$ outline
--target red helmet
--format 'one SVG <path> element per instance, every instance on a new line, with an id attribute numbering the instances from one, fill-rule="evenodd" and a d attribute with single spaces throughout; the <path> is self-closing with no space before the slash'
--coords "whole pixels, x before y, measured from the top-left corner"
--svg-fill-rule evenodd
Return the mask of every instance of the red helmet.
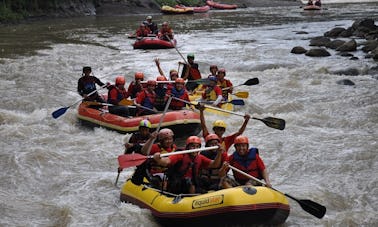
<path id="1" fill-rule="evenodd" d="M 206 143 L 210 141 L 211 140 L 218 140 L 218 142 L 220 142 L 220 138 L 215 134 L 210 134 L 208 135 L 207 135 L 205 139 Z"/>
<path id="2" fill-rule="evenodd" d="M 218 71 L 218 74 L 221 73 L 225 74 L 223 75 L 226 76 L 226 70 L 224 68 L 220 68 Z"/>
<path id="3" fill-rule="evenodd" d="M 157 75 L 156 81 L 167 81 L 167 80 L 164 76 L 160 75 L 158 77 Z"/>
<path id="4" fill-rule="evenodd" d="M 147 86 L 151 86 L 150 85 L 156 86 L 156 84 L 157 84 L 155 80 L 148 80 L 147 82 Z"/>
<path id="5" fill-rule="evenodd" d="M 175 81 L 176 85 L 178 83 L 185 84 L 185 80 L 182 78 L 177 78 Z"/>
<path id="6" fill-rule="evenodd" d="M 115 82 L 116 85 L 125 85 L 125 80 L 124 76 L 117 76 Z"/>
<path id="7" fill-rule="evenodd" d="M 188 137 L 186 141 L 186 145 L 193 144 L 201 144 L 201 139 L 197 136 L 192 136 Z"/>
<path id="8" fill-rule="evenodd" d="M 234 140 L 234 142 L 235 146 L 237 144 L 249 144 L 249 141 L 247 137 L 245 136 L 237 136 Z"/>
<path id="9" fill-rule="evenodd" d="M 141 72 L 136 72 L 135 75 L 135 80 L 139 79 L 142 80 L 144 79 L 144 74 Z"/>

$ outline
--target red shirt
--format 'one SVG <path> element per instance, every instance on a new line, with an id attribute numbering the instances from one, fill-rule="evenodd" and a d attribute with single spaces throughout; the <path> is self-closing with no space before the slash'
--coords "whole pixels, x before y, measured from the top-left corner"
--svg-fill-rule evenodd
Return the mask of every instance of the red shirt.
<path id="1" fill-rule="evenodd" d="M 212 160 L 208 158 L 203 155 L 199 154 L 194 159 L 191 157 L 187 157 L 191 155 L 189 154 L 183 154 L 179 155 L 175 155 L 169 156 L 170 161 L 171 161 L 170 165 L 172 166 L 176 164 L 178 162 L 184 159 L 185 156 L 195 162 L 195 166 L 197 175 L 199 174 L 200 169 L 207 169 L 210 164 L 211 164 Z M 192 168 L 188 168 L 188 169 L 184 175 L 184 177 L 188 178 L 192 178 Z"/>

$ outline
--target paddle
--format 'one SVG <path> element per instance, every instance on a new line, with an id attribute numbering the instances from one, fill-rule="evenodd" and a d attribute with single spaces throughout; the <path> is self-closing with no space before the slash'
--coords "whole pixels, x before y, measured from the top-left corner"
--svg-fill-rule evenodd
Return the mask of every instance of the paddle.
<path id="1" fill-rule="evenodd" d="M 186 65 L 187 64 L 189 63 L 187 61 L 181 53 L 176 46 L 169 37 L 168 35 L 164 35 L 168 40 L 174 47 L 177 52 L 181 57 L 183 59 Z"/>
<path id="2" fill-rule="evenodd" d="M 118 172 L 117 178 L 116 176 L 115 186 L 117 186 L 118 181 L 120 174 L 122 170 L 122 169 L 120 166 L 117 170 Z M 128 143 L 132 135 L 133 134 L 126 134 L 124 140 L 124 144 Z M 126 154 L 127 150 L 126 148 L 124 154 Z"/>
<path id="3" fill-rule="evenodd" d="M 204 79 L 190 80 L 186 80 L 185 83 L 192 82 L 202 84 L 208 84 L 209 80 L 206 78 Z M 174 83 L 176 82 L 171 80 L 169 81 L 156 81 L 156 83 L 159 83 L 157 84 L 161 83 L 166 84 L 170 83 Z M 147 83 L 147 81 L 142 81 L 139 83 Z"/>
<path id="4" fill-rule="evenodd" d="M 141 165 L 144 161 L 148 159 L 153 158 L 153 155 L 149 155 L 147 156 L 137 153 L 133 153 L 135 154 L 126 154 L 118 156 L 118 160 L 120 168 L 124 169 L 125 168 Z M 219 148 L 219 146 L 212 146 L 210 147 L 200 148 L 188 150 L 179 151 L 161 154 L 160 153 L 160 157 L 167 157 L 172 155 L 176 155 L 190 153 L 201 151 L 213 150 Z"/>
<path id="5" fill-rule="evenodd" d="M 83 98 L 79 100 L 78 100 L 69 106 L 65 107 L 63 107 L 53 112 L 52 115 L 53 118 L 56 119 L 62 115 L 70 108 L 85 99 Z M 86 95 L 89 96 L 95 93 L 96 92 L 98 91 L 96 90 L 93 91 Z M 99 88 L 101 89 L 107 86 L 108 85 L 104 85 Z"/>
<path id="6" fill-rule="evenodd" d="M 249 92 L 243 91 L 245 92 L 241 91 L 243 92 L 237 92 L 233 94 L 231 95 L 233 95 L 240 98 L 248 98 L 249 96 Z"/>
<path id="7" fill-rule="evenodd" d="M 221 90 L 226 90 L 237 87 L 245 85 L 248 86 L 255 85 L 259 84 L 259 79 L 257 78 L 252 78 L 250 79 L 249 79 L 242 84 L 237 85 L 235 86 L 224 88 Z"/>
<path id="8" fill-rule="evenodd" d="M 235 100 L 227 101 L 223 101 L 219 103 L 223 104 L 230 103 L 234 105 L 245 105 L 245 104 L 244 100 L 240 99 L 233 99 Z M 212 101 L 203 101 L 205 102 L 201 102 L 199 103 L 211 104 L 214 102 Z"/>
<path id="9" fill-rule="evenodd" d="M 284 130 L 285 126 L 285 120 L 277 118 L 269 117 L 262 119 L 256 117 L 252 117 L 252 119 L 258 120 L 263 122 L 263 123 L 269 127 L 281 130 Z M 228 113 L 244 117 L 245 115 L 246 114 L 242 114 L 231 111 L 226 110 L 212 106 L 208 105 L 205 105 L 206 108 L 209 108 L 214 109 L 219 111 Z M 193 103 L 177 98 L 174 97 L 172 98 L 183 102 L 189 105 L 194 105 Z"/>
<path id="10" fill-rule="evenodd" d="M 299 204 L 303 209 L 304 210 L 309 213 L 320 219 L 325 215 L 326 211 L 326 207 L 313 201 L 307 199 L 305 200 L 298 199 L 288 194 L 282 192 L 274 188 L 271 188 L 274 190 L 281 193 L 290 198 L 294 200 L 299 203 Z M 230 165 L 228 165 L 231 169 L 262 184 L 265 185 L 266 185 L 264 182 L 242 171 L 237 168 Z"/>
<path id="11" fill-rule="evenodd" d="M 130 106 L 128 105 L 133 105 L 134 103 L 134 101 L 132 100 L 126 99 L 122 99 L 119 103 L 119 105 Z"/>

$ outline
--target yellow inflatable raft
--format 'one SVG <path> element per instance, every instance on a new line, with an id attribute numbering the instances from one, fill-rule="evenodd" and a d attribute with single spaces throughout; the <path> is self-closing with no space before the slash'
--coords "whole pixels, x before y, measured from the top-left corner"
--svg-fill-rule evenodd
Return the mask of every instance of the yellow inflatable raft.
<path id="1" fill-rule="evenodd" d="M 290 207 L 284 194 L 269 188 L 260 186 L 256 187 L 250 186 L 243 186 L 221 190 L 193 196 L 175 195 L 162 192 L 160 190 L 152 188 L 146 185 L 135 185 L 130 179 L 122 186 L 120 197 L 121 201 L 128 202 L 150 210 L 155 219 L 164 226 L 177 226 L 181 227 L 186 226 L 194 227 L 203 226 L 234 226 L 260 224 L 277 225 L 285 222 L 290 212 Z"/>

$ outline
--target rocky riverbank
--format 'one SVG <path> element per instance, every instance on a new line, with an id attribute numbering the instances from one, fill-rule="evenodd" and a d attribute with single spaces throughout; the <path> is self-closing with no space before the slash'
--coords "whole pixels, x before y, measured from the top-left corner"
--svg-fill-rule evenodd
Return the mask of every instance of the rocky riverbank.
<path id="1" fill-rule="evenodd" d="M 68 17 L 83 16 L 106 15 L 132 15 L 137 14 L 160 13 L 161 0 L 80 0 L 66 0 L 50 2 L 41 0 L 33 4 L 13 2 L 0 4 L 0 23 L 18 22 L 25 19 L 41 19 L 51 17 Z M 218 2 L 228 4 L 236 4 L 240 7 L 253 7 L 288 6 L 297 6 L 301 3 L 297 0 L 252 0 L 222 0 Z M 200 0 L 198 5 L 205 5 L 205 0 Z M 185 4 L 184 0 L 175 2 Z M 172 4 L 174 4 L 175 0 L 172 0 Z"/>
<path id="2" fill-rule="evenodd" d="M 351 60 L 357 60 L 359 59 L 352 54 L 359 49 L 366 53 L 365 58 L 371 58 L 378 62 L 378 27 L 373 19 L 362 19 L 360 20 L 356 20 L 349 28 L 337 27 L 333 28 L 330 30 L 325 32 L 323 36 L 314 37 L 310 41 L 309 46 L 314 47 L 307 50 L 305 47 L 297 46 L 292 49 L 290 53 L 297 54 L 304 54 L 310 57 L 326 57 L 331 55 L 327 49 L 333 49 L 341 56 L 347 57 Z M 346 69 L 339 72 L 334 72 L 335 74 L 352 75 L 358 75 L 359 73 L 358 69 Z M 377 71 L 377 68 L 373 69 Z"/>

